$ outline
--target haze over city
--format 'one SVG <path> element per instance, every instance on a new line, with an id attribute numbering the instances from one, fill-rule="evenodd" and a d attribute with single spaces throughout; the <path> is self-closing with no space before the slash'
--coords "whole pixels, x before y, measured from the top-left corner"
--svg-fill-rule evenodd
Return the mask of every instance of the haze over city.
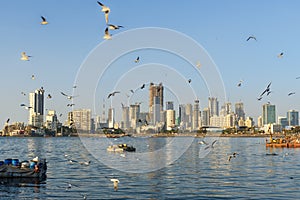
<path id="1" fill-rule="evenodd" d="M 217 1 L 192 1 L 182 4 L 166 1 L 138 2 L 134 1 L 124 2 L 112 1 L 103 3 L 108 4 L 112 10 L 108 18 L 112 23 L 124 26 L 122 29 L 111 31 L 112 39 L 120 33 L 138 28 L 155 27 L 173 30 L 189 37 L 202 46 L 216 65 L 222 79 L 220 84 L 224 85 L 226 97 L 217 93 L 212 95 L 220 99 L 225 98 L 220 105 L 228 101 L 234 103 L 243 101 L 246 116 L 251 116 L 256 121 L 262 112 L 262 105 L 268 102 L 276 105 L 277 116 L 285 116 L 287 111 L 291 109 L 299 110 L 299 91 L 297 86 L 300 82 L 297 56 L 299 45 L 298 37 L 300 30 L 297 24 L 300 17 L 297 9 L 300 3 L 296 1 L 283 2 L 279 1 L 254 1 L 246 6 L 243 2 Z M 2 99 L 0 119 L 4 122 L 9 117 L 13 121 L 28 121 L 28 112 L 19 105 L 28 103 L 28 96 L 23 96 L 22 92 L 27 94 L 41 87 L 45 88 L 45 95 L 51 94 L 52 99 L 45 99 L 45 108 L 55 110 L 59 113 L 64 113 L 60 119 L 63 122 L 71 108 L 66 105 L 71 102 L 63 96 L 61 92 L 71 95 L 78 95 L 78 99 L 84 100 L 85 94 L 75 92 L 84 90 L 84 85 L 79 84 L 74 88 L 80 67 L 91 52 L 101 43 L 105 44 L 111 42 L 102 40 L 106 24 L 100 8 L 95 1 L 88 0 L 83 2 L 75 1 L 71 3 L 66 1 L 42 1 L 31 3 L 20 1 L 8 2 L 2 1 L 0 15 L 1 47 L 1 89 Z M 195 93 L 183 103 L 192 103 L 196 98 L 200 98 L 200 109 L 207 107 L 209 93 L 203 80 L 196 76 L 188 63 L 169 53 L 150 49 L 140 49 L 120 57 L 114 64 L 124 67 L 123 72 L 111 71 L 112 77 L 103 85 L 99 85 L 95 93 L 96 103 L 95 115 L 101 115 L 101 108 L 103 99 L 107 100 L 107 96 L 120 81 L 113 79 L 113 74 L 125 74 L 135 68 L 134 73 L 127 77 L 126 83 L 131 86 L 123 95 L 131 89 L 138 89 L 142 82 L 161 82 L 165 85 L 166 81 L 175 82 L 181 78 L 182 84 L 172 87 L 183 87 L 180 92 L 183 97 L 188 88 L 192 88 Z M 258 101 L 257 99 L 271 81 L 271 94 Z M 148 90 L 143 95 L 142 91 L 133 101 L 148 101 Z M 152 74 L 138 71 L 138 66 L 148 67 L 152 69 Z M 31 56 L 29 61 L 20 60 L 21 52 L 25 52 Z M 50 22 L 44 26 L 40 24 L 42 15 Z M 201 65 L 200 70 L 209 70 L 203 61 L 199 59 Z M 174 77 L 173 71 L 178 71 L 183 77 Z M 170 85 L 166 90 L 172 96 L 172 89 Z M 141 57 L 139 63 L 134 62 L 137 56 Z M 110 105 L 111 101 L 106 101 L 106 107 Z M 191 83 L 186 83 L 190 77 Z M 256 38 L 247 40 L 251 36 Z M 133 79 L 139 80 L 134 83 Z M 173 97 L 179 96 L 175 93 Z M 292 92 L 296 93 L 288 96 Z"/>

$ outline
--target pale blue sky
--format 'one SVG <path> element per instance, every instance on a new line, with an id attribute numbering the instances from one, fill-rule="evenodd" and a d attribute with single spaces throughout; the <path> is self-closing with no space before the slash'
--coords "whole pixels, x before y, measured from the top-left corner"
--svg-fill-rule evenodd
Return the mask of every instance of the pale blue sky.
<path id="1" fill-rule="evenodd" d="M 113 35 L 136 28 L 151 27 L 158 27 L 172 29 L 182 33 L 192 38 L 206 50 L 216 64 L 224 82 L 227 100 L 234 103 L 241 100 L 245 106 L 246 115 L 256 118 L 261 114 L 262 104 L 269 101 L 276 105 L 277 115 L 285 115 L 287 110 L 292 109 L 300 110 L 300 91 L 298 86 L 300 79 L 296 79 L 300 74 L 298 57 L 300 46 L 299 10 L 300 2 L 296 0 L 290 1 L 265 0 L 243 1 L 198 0 L 184 1 L 164 0 L 143 1 L 131 0 L 127 1 L 108 0 L 100 1 L 111 8 L 109 19 L 111 23 L 126 27 L 117 31 L 110 31 Z M 61 95 L 60 91 L 71 94 L 77 73 L 81 65 L 93 49 L 102 42 L 105 27 L 105 21 L 100 7 L 95 0 L 52 0 L 26 1 L 16 0 L 14 1 L 0 1 L 0 53 L 1 83 L 0 90 L 1 94 L 0 119 L 4 122 L 8 117 L 13 121 L 27 121 L 28 113 L 18 105 L 22 103 L 28 104 L 28 96 L 22 96 L 21 92 L 29 93 L 42 86 L 49 93 L 54 97 L 50 100 L 45 99 L 46 108 L 53 109 L 64 114 L 61 120 L 65 119 L 69 101 Z M 158 52 L 132 52 L 118 61 L 131 59 L 137 55 L 141 54 L 141 64 L 153 63 L 172 64 L 175 58 L 168 55 L 160 57 Z M 200 79 L 199 83 L 192 82 L 192 86 L 202 98 L 200 105 L 202 109 L 207 106 L 207 98 Z M 255 100 L 271 80 L 273 93 L 261 101 Z M 19 60 L 22 51 L 33 56 L 29 62 Z M 45 26 L 40 25 L 40 15 L 45 16 L 50 23 Z M 193 77 L 193 72 L 181 70 L 185 77 Z M 258 41 L 251 40 L 246 41 L 249 35 L 254 35 Z M 284 52 L 283 58 L 276 58 L 280 52 Z M 242 87 L 238 88 L 237 83 L 243 79 Z M 288 92 L 296 92 L 296 95 L 288 96 Z M 32 73 L 36 76 L 36 80 L 31 80 Z M 146 100 L 149 93 L 145 92 Z M 191 96 L 191 103 L 195 100 Z"/>

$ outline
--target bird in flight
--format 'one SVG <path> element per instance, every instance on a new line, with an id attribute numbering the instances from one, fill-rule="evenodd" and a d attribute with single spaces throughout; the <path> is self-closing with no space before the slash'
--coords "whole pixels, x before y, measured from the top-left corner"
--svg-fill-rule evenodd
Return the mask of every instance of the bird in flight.
<path id="1" fill-rule="evenodd" d="M 137 57 L 134 62 L 137 63 L 138 63 L 140 58 L 138 57 Z"/>
<path id="2" fill-rule="evenodd" d="M 24 104 L 22 104 L 19 106 L 23 107 L 28 110 L 32 108 L 33 107 L 27 106 Z"/>
<path id="3" fill-rule="evenodd" d="M 201 65 L 200 61 L 197 61 L 196 65 L 199 69 L 201 66 Z"/>
<path id="4" fill-rule="evenodd" d="M 269 95 L 270 91 L 271 82 L 270 82 L 267 87 L 262 93 L 260 96 L 261 97 L 267 92 Z"/>
<path id="5" fill-rule="evenodd" d="M 207 146 L 203 149 L 206 150 L 210 148 L 214 148 L 214 144 L 218 141 L 216 140 L 215 140 L 209 145 L 208 143 Z"/>
<path id="6" fill-rule="evenodd" d="M 104 34 L 103 39 L 108 40 L 112 39 L 111 38 L 111 35 L 108 30 L 108 26 L 105 30 L 105 36 Z"/>
<path id="7" fill-rule="evenodd" d="M 62 95 L 67 97 L 67 99 L 71 99 L 70 100 L 74 98 L 75 97 L 77 96 L 71 96 L 66 94 L 62 92 L 61 93 Z"/>
<path id="8" fill-rule="evenodd" d="M 252 39 L 256 41 L 257 41 L 255 36 L 249 36 L 246 41 L 250 41 L 248 40 Z"/>
<path id="9" fill-rule="evenodd" d="M 241 87 L 242 83 L 242 81 L 241 79 L 237 85 L 239 87 Z"/>
<path id="10" fill-rule="evenodd" d="M 228 158 L 229 163 L 232 158 L 237 158 L 235 157 L 239 154 L 236 152 L 233 153 L 233 154 L 228 157 Z"/>
<path id="11" fill-rule="evenodd" d="M 32 75 L 31 78 L 33 80 L 35 80 L 35 75 Z"/>
<path id="12" fill-rule="evenodd" d="M 50 99 L 52 98 L 51 94 L 48 94 L 47 98 Z"/>
<path id="13" fill-rule="evenodd" d="M 98 0 L 97 2 L 102 8 L 102 10 L 100 11 L 104 12 L 105 16 L 106 25 L 108 22 L 108 17 L 110 10 L 111 9 L 100 2 Z"/>
<path id="14" fill-rule="evenodd" d="M 143 84 L 140 89 L 144 89 L 145 88 L 145 84 Z"/>
<path id="15" fill-rule="evenodd" d="M 72 104 L 67 104 L 68 107 L 71 107 L 75 105 L 74 103 L 70 103 Z"/>
<path id="16" fill-rule="evenodd" d="M 292 92 L 288 93 L 288 96 L 294 95 L 295 93 L 296 92 Z"/>
<path id="17" fill-rule="evenodd" d="M 188 83 L 191 83 L 191 79 L 188 79 Z"/>
<path id="18" fill-rule="evenodd" d="M 118 189 L 118 185 L 120 181 L 117 179 L 114 178 L 109 180 L 112 181 L 114 186 L 114 190 L 117 191 Z"/>
<path id="19" fill-rule="evenodd" d="M 125 28 L 123 26 L 119 25 L 107 24 L 109 29 L 112 30 L 116 30 L 121 28 Z"/>
<path id="20" fill-rule="evenodd" d="M 48 23 L 45 17 L 41 16 L 42 21 L 41 24 L 42 25 L 47 25 Z"/>
<path id="21" fill-rule="evenodd" d="M 109 97 L 116 95 L 114 94 L 121 93 L 119 91 L 115 91 L 111 93 L 110 92 L 107 98 L 111 98 Z"/>
<path id="22" fill-rule="evenodd" d="M 284 53 L 282 52 L 276 56 L 279 58 L 282 58 Z"/>
<path id="23" fill-rule="evenodd" d="M 26 55 L 26 52 L 22 52 L 21 54 L 21 58 L 19 58 L 23 61 L 29 61 L 29 58 L 33 56 L 30 56 Z"/>

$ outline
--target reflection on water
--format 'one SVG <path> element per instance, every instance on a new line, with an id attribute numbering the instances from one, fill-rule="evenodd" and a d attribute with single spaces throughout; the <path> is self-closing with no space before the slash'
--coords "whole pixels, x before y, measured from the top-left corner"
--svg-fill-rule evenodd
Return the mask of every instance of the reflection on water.
<path id="1" fill-rule="evenodd" d="M 45 157 L 48 163 L 47 179 L 42 183 L 11 180 L 0 180 L 1 199 L 83 199 L 84 195 L 89 199 L 163 199 L 167 198 L 184 199 L 206 199 L 210 198 L 231 199 L 294 199 L 300 196 L 300 149 L 274 149 L 266 148 L 264 144 L 264 138 L 219 138 L 211 152 L 204 158 L 199 158 L 199 152 L 201 145 L 197 143 L 202 139 L 196 137 L 191 145 L 180 158 L 170 163 L 174 158 L 175 153 L 180 147 L 180 137 L 175 146 L 171 144 L 173 138 L 121 138 L 117 139 L 97 138 L 83 138 L 90 144 L 94 146 L 94 152 L 89 152 L 78 138 L 0 138 L 1 152 L 0 161 L 9 158 L 18 158 L 22 160 L 30 159 L 36 156 Z M 103 163 L 97 160 L 97 156 L 111 160 L 111 163 L 118 163 L 119 167 L 125 165 L 137 170 L 148 167 L 145 163 L 149 162 L 155 167 L 162 164 L 167 166 L 158 170 L 146 173 L 131 173 L 110 168 L 107 163 Z M 136 153 L 125 153 L 125 157 L 119 154 L 106 152 L 107 145 L 113 144 L 126 143 L 138 148 Z M 155 151 L 164 148 L 165 150 L 159 158 L 152 154 L 147 154 L 147 157 L 141 157 L 142 153 Z M 116 193 L 109 178 L 116 178 L 120 179 L 119 189 Z M 227 157 L 237 151 L 237 156 L 229 162 Z M 79 164 L 79 162 L 91 160 L 91 164 L 87 166 Z M 267 154 L 276 152 L 277 156 L 267 156 Z M 135 160 L 137 164 L 130 166 L 130 161 Z M 71 159 L 75 162 L 71 163 L 67 160 Z"/>

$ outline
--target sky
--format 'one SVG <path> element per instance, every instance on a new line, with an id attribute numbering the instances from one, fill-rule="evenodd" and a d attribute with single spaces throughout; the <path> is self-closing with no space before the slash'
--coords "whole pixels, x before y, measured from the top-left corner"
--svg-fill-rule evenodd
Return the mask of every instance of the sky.
<path id="1" fill-rule="evenodd" d="M 1 71 L 0 88 L 1 95 L 0 118 L 4 123 L 8 117 L 13 121 L 28 121 L 28 111 L 19 106 L 23 103 L 28 104 L 28 93 L 41 87 L 45 88 L 45 95 L 51 94 L 52 99 L 45 99 L 45 109 L 55 109 L 58 114 L 63 114 L 60 119 L 63 123 L 72 108 L 66 106 L 71 102 L 59 92 L 76 95 L 74 109 L 91 108 L 94 115 L 101 115 L 102 104 L 120 108 L 121 103 L 126 104 L 142 102 L 142 108 L 147 112 L 148 90 L 139 90 L 142 83 L 161 82 L 166 86 L 166 100 L 173 100 L 176 104 L 191 103 L 196 99 L 200 99 L 200 109 L 207 107 L 208 96 L 216 96 L 220 101 L 220 105 L 228 101 L 234 103 L 242 101 L 247 116 L 252 116 L 256 122 L 262 111 L 262 105 L 268 102 L 276 105 L 277 116 L 285 116 L 287 111 L 291 109 L 300 110 L 300 91 L 298 86 L 300 79 L 296 79 L 300 74 L 298 54 L 300 47 L 299 8 L 300 2 L 296 0 L 282 1 L 276 0 L 254 1 L 248 2 L 244 1 L 194 0 L 182 2 L 171 0 L 136 1 L 130 0 L 126 1 L 106 0 L 101 2 L 110 8 L 109 23 L 125 26 L 118 30 L 111 31 L 112 41 L 104 41 L 103 37 L 106 26 L 104 15 L 96 0 L 75 0 L 71 1 L 51 0 L 27 1 L 16 0 L 12 1 L 0 1 L 0 67 Z M 181 53 L 143 46 L 143 41 L 152 41 L 181 46 L 185 46 L 182 37 L 200 45 L 203 51 L 197 51 L 192 48 Z M 138 38 L 136 43 L 128 38 L 138 30 L 146 30 L 150 27 L 174 32 L 176 36 L 151 38 L 151 30 Z M 107 70 L 99 75 L 100 71 L 90 72 L 97 80 L 94 84 L 88 76 L 83 75 L 88 64 Z M 209 89 L 212 83 L 206 80 L 209 75 L 216 79 L 218 89 L 225 92 L 214 92 Z M 270 82 L 272 93 L 260 101 L 256 100 Z M 113 60 L 108 60 L 114 52 L 127 48 L 131 45 L 137 46 L 124 54 L 116 55 Z M 198 59 L 186 59 L 190 56 L 198 55 L 201 66 L 198 70 L 194 67 Z M 31 56 L 29 61 L 20 61 L 22 51 Z M 107 94 L 115 90 L 122 92 L 107 100 Z M 40 16 L 44 16 L 50 24 L 42 25 Z M 125 97 L 130 89 L 137 91 L 129 98 Z M 255 36 L 257 40 L 245 40 L 250 36 Z M 141 57 L 139 63 L 133 63 L 137 56 Z M 283 51 L 283 57 L 279 58 L 276 56 Z M 105 60 L 111 64 L 102 66 Z M 190 78 L 192 81 L 189 85 L 186 80 Z M 241 88 L 236 86 L 242 80 Z M 35 80 L 30 79 L 34 73 Z M 177 34 L 182 36 L 176 40 Z M 20 93 L 27 93 L 26 97 Z M 288 96 L 291 91 L 294 95 Z M 73 85 L 78 86 L 74 90 Z"/>

